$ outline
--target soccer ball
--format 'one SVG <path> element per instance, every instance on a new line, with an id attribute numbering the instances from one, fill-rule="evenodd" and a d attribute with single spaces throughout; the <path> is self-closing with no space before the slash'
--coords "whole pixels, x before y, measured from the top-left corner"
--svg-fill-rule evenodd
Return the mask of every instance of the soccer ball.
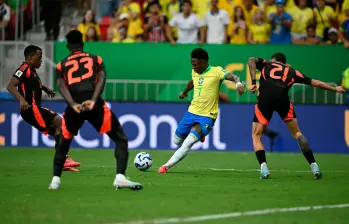
<path id="1" fill-rule="evenodd" d="M 149 153 L 145 152 L 141 152 L 137 154 L 134 160 L 134 164 L 136 168 L 142 171 L 148 170 L 152 165 L 152 158 Z"/>

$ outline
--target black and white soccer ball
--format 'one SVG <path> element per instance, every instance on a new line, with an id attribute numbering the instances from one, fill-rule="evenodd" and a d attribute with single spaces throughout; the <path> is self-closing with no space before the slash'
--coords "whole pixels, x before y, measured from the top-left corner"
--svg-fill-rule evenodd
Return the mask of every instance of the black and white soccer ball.
<path id="1" fill-rule="evenodd" d="M 134 164 L 137 169 L 143 171 L 148 170 L 152 165 L 152 158 L 149 153 L 145 152 L 141 152 L 137 154 L 134 160 Z"/>

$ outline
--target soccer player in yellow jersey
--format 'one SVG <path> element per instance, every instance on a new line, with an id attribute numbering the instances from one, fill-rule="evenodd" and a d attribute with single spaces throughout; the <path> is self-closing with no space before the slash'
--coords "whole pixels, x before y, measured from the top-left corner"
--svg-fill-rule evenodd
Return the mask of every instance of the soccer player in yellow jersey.
<path id="1" fill-rule="evenodd" d="M 221 67 L 212 66 L 208 63 L 209 57 L 207 52 L 204 49 L 198 48 L 191 51 L 192 78 L 185 89 L 180 95 L 180 99 L 185 98 L 190 90 L 194 88 L 194 94 L 193 99 L 189 108 L 180 122 L 176 130 L 174 143 L 181 146 L 174 154 L 167 163 L 159 168 L 158 173 L 166 173 L 168 169 L 172 167 L 180 161 L 186 156 L 193 145 L 200 140 L 202 140 L 212 129 L 218 114 L 219 95 L 220 84 L 225 80 L 229 80 L 236 83 L 238 92 L 240 95 L 244 93 L 245 89 L 239 78 L 233 74 L 226 71 Z"/>

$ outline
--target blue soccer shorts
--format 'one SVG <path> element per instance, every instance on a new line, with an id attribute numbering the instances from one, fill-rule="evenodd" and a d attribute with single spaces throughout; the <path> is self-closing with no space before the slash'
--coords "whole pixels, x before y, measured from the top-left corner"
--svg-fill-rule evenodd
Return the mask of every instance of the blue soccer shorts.
<path id="1" fill-rule="evenodd" d="M 180 122 L 176 130 L 176 136 L 181 139 L 185 139 L 191 131 L 192 127 L 194 126 L 194 124 L 198 123 L 201 125 L 201 129 L 203 136 L 200 137 L 207 136 L 212 129 L 214 125 L 215 121 L 215 119 L 208 117 L 193 114 L 189 112 L 186 112 L 184 116 Z"/>

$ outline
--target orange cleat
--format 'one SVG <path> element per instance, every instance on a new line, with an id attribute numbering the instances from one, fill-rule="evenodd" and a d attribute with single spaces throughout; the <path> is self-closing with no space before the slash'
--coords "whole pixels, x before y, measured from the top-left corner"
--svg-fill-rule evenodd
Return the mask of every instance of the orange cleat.
<path id="1" fill-rule="evenodd" d="M 162 166 L 158 169 L 158 173 L 167 173 L 168 168 L 164 165 Z"/>
<path id="2" fill-rule="evenodd" d="M 73 167 L 65 167 L 64 166 L 63 171 L 78 172 L 79 172 L 79 170 Z"/>
<path id="3" fill-rule="evenodd" d="M 205 142 L 205 137 L 202 137 L 200 140 L 200 142 L 203 142 L 201 143 Z"/>
<path id="4" fill-rule="evenodd" d="M 81 164 L 78 162 L 76 162 L 72 159 L 68 157 L 67 157 L 65 162 L 64 167 L 74 167 L 72 168 L 79 167 Z"/>

